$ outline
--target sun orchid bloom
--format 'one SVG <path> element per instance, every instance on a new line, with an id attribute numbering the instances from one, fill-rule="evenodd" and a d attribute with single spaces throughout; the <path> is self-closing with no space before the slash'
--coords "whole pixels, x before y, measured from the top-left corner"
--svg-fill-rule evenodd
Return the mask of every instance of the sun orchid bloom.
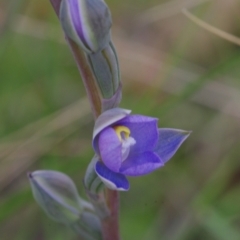
<path id="1" fill-rule="evenodd" d="M 139 176 L 147 174 L 163 166 L 175 153 L 180 146 L 186 139 L 189 136 L 190 132 L 177 129 L 163 128 L 157 128 L 158 119 L 141 115 L 130 115 L 131 111 L 129 110 L 119 108 L 115 108 L 104 112 L 98 118 L 95 123 L 93 134 L 93 147 L 99 158 L 95 166 L 95 171 L 99 177 L 108 188 L 120 191 L 125 191 L 129 189 L 129 183 L 126 176 Z"/>

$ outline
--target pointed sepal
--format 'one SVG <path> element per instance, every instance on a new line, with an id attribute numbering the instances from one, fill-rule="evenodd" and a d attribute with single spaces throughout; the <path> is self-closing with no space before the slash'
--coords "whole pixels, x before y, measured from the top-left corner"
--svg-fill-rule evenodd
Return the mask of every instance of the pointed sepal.
<path id="1" fill-rule="evenodd" d="M 159 137 L 157 145 L 154 151 L 161 159 L 165 164 L 176 152 L 183 142 L 187 139 L 191 132 L 192 131 L 186 131 L 178 129 L 164 128 L 160 128 L 159 130 L 158 128 Z"/>

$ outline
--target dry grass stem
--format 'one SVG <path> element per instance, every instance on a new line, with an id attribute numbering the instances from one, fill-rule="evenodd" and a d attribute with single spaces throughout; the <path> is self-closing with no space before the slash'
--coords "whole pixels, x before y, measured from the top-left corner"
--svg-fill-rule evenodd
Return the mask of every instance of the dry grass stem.
<path id="1" fill-rule="evenodd" d="M 145 12 L 141 13 L 141 15 L 138 19 L 141 23 L 142 24 L 147 25 L 166 18 L 171 17 L 181 12 L 182 8 L 190 8 L 195 7 L 205 2 L 209 1 L 211 0 L 180 0 L 182 1 L 176 0 L 172 0 L 161 4 L 146 10 Z"/>
<path id="2" fill-rule="evenodd" d="M 192 14 L 186 9 L 183 9 L 182 11 L 184 15 L 188 18 L 193 22 L 202 28 L 214 34 L 219 37 L 228 41 L 232 43 L 240 46 L 240 38 L 237 37 L 233 35 L 223 31 L 209 24 L 198 18 Z"/>

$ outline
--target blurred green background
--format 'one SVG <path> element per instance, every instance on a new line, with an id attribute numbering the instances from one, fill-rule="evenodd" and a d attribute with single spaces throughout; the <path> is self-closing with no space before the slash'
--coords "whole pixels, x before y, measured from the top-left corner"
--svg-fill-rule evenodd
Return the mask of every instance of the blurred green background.
<path id="1" fill-rule="evenodd" d="M 119 55 L 123 86 L 123 100 L 120 107 L 131 109 L 136 113 L 153 116 L 160 119 L 160 126 L 192 130 L 192 134 L 173 158 L 165 167 L 149 175 L 139 178 L 131 178 L 131 191 L 121 193 L 121 211 L 120 220 L 122 240 L 240 240 L 240 234 L 240 73 L 240 47 L 199 27 L 184 16 L 180 10 L 185 7 L 197 17 L 221 30 L 240 37 L 240 2 L 236 0 L 150 0 L 128 1 L 107 0 L 114 22 L 112 36 Z M 80 193 L 84 195 L 82 180 L 87 165 L 93 154 L 91 143 L 92 128 L 94 123 L 83 85 L 70 51 L 65 42 L 61 28 L 49 1 L 9 0 L 1 0 L 0 5 L 0 202 L 0 240 L 79 240 L 69 229 L 48 219 L 35 202 L 32 196 L 26 173 L 39 169 L 49 169 L 62 171 L 71 176 L 77 185 Z"/>

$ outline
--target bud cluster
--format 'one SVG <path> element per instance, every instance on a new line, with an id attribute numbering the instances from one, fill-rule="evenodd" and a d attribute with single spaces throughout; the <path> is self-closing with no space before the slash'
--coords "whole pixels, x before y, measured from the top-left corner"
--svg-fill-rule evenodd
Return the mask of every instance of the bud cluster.
<path id="1" fill-rule="evenodd" d="M 115 107 L 120 101 L 118 91 L 121 91 L 119 67 L 117 55 L 113 44 L 111 40 L 111 29 L 112 21 L 110 12 L 107 6 L 103 0 L 62 0 L 60 8 L 60 20 L 65 34 L 72 40 L 86 53 L 88 61 L 96 80 L 96 82 L 103 99 L 111 99 L 111 107 Z"/>
<path id="2" fill-rule="evenodd" d="M 79 195 L 76 187 L 72 180 L 66 175 L 60 172 L 47 170 L 42 170 L 40 171 L 36 171 L 28 175 L 34 197 L 37 202 L 45 212 L 51 219 L 64 224 L 68 226 L 74 230 L 77 234 L 81 235 L 84 239 L 89 240 L 100 240 L 102 239 L 100 218 L 96 215 L 95 210 L 92 204 L 82 199 Z"/>

